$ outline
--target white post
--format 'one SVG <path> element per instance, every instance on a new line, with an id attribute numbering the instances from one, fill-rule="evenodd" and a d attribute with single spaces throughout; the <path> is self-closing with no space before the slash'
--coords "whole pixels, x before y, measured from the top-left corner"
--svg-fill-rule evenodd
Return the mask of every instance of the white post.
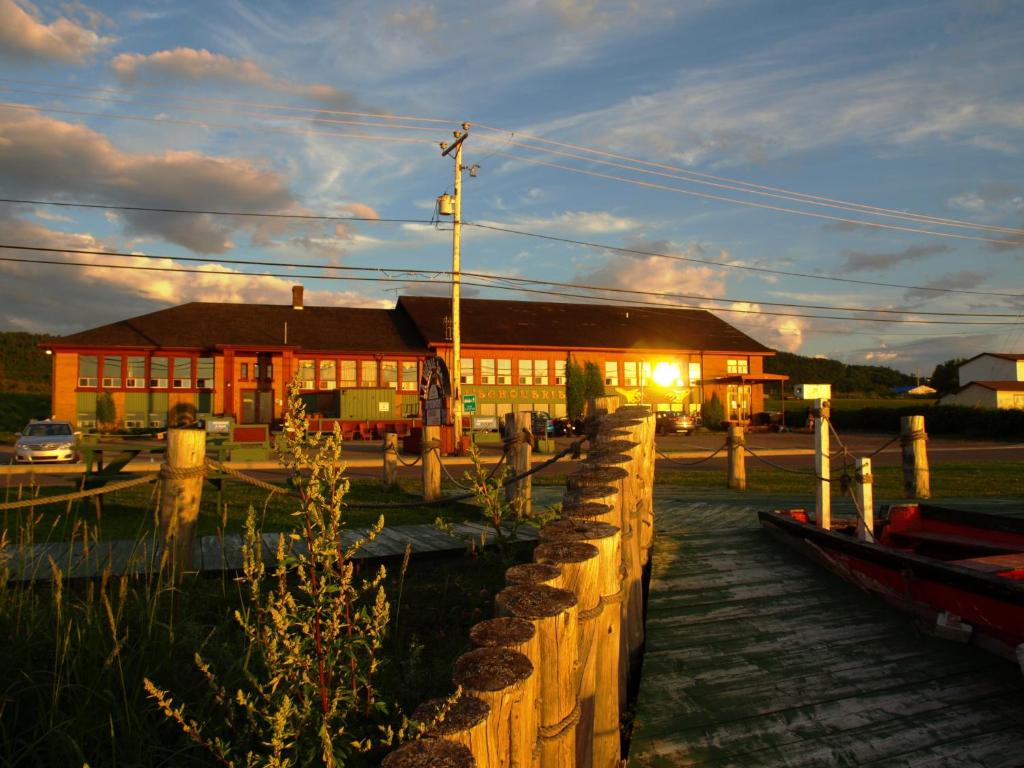
<path id="1" fill-rule="evenodd" d="M 873 508 L 872 471 L 870 458 L 861 457 L 855 460 L 855 502 L 859 509 L 859 517 L 857 527 L 857 540 L 873 543 L 875 539 L 873 533 L 874 526 L 873 515 Z"/>
<path id="2" fill-rule="evenodd" d="M 826 399 L 815 399 L 813 409 L 815 420 L 815 469 L 817 478 L 816 483 L 816 518 L 819 526 L 826 530 L 831 530 L 831 517 L 829 435 L 829 429 L 827 421 L 830 415 L 830 401 Z"/>

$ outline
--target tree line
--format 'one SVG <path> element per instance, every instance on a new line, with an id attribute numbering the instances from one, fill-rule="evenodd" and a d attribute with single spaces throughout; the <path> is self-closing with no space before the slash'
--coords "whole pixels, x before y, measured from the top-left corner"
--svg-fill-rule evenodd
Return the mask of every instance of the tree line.
<path id="1" fill-rule="evenodd" d="M 49 393 L 51 388 L 52 358 L 36 345 L 57 338 L 51 335 L 22 332 L 0 332 L 0 392 L 13 393 Z"/>

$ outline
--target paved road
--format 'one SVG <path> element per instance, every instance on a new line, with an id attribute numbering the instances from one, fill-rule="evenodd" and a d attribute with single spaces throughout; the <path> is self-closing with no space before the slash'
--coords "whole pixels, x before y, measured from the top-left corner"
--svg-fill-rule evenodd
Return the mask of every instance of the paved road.
<path id="1" fill-rule="evenodd" d="M 928 444 L 929 461 L 932 466 L 946 463 L 986 461 L 1024 461 L 1024 443 L 1017 443 L 932 437 Z M 791 468 L 807 468 L 813 460 L 813 435 L 809 433 L 788 432 L 784 433 L 751 433 L 747 435 L 747 445 L 752 451 L 776 464 Z M 660 455 L 682 462 L 691 462 L 707 456 L 724 444 L 724 434 L 707 432 L 688 435 L 658 436 L 656 445 Z M 344 446 L 350 477 L 380 477 L 382 441 L 353 441 Z M 868 456 L 893 439 L 891 434 L 850 433 L 840 437 L 853 456 Z M 893 442 L 872 458 L 876 466 L 899 466 L 901 459 L 899 442 Z M 723 471 L 725 464 L 725 450 L 714 458 L 700 464 L 686 467 L 687 471 Z M 444 464 L 454 477 L 461 479 L 470 462 L 464 457 L 445 457 Z M 36 475 L 37 481 L 67 483 L 66 478 L 53 476 L 61 470 L 51 465 L 44 465 Z M 267 479 L 279 478 L 281 473 L 255 464 L 238 468 Z M 13 449 L 9 446 L 0 446 L 0 473 L 11 463 Z M 498 449 L 485 446 L 481 454 L 485 462 L 493 462 L 499 455 Z M 420 466 L 403 467 L 399 469 L 402 476 L 419 476 Z M 564 463 L 560 462 L 540 474 L 557 474 L 566 472 Z M 680 467 L 663 457 L 657 465 L 665 470 Z M 558 438 L 555 445 L 558 450 L 568 446 L 574 438 Z M 144 471 L 153 467 L 132 464 L 131 470 Z M 81 473 L 80 465 L 69 469 L 70 473 Z M 535 461 L 544 461 L 545 456 L 535 454 Z M 832 450 L 839 448 L 838 442 L 833 437 Z M 411 461 L 415 457 L 403 456 L 404 461 Z M 756 461 L 749 458 L 748 462 L 752 468 Z"/>

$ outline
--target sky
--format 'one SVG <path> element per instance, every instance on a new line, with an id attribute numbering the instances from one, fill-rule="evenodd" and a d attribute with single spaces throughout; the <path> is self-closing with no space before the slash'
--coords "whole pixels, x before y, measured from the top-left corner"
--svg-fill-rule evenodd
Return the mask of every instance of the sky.
<path id="1" fill-rule="evenodd" d="M 392 306 L 398 294 L 449 294 L 452 263 L 451 218 L 436 215 L 436 198 L 454 189 L 454 161 L 439 148 L 464 122 L 461 254 L 465 297 L 665 304 L 707 308 L 774 349 L 929 375 L 938 362 L 985 352 L 1024 352 L 1024 4 L 1017 2 L 820 2 L 509 0 L 499 3 L 421 2 L 39 2 L 0 0 L 0 198 L 0 329 L 67 334 L 189 301 L 289 303 L 293 284 L 304 284 L 307 304 Z"/>

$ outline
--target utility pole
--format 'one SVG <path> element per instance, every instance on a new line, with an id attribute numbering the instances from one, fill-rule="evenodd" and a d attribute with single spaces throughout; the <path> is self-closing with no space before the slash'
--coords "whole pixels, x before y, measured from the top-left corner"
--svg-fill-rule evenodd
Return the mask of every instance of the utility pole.
<path id="1" fill-rule="evenodd" d="M 450 374 L 452 378 L 452 408 L 453 430 L 456 450 L 461 450 L 462 424 L 461 373 L 461 323 L 460 316 L 461 282 L 460 250 L 461 232 L 462 161 L 462 147 L 469 134 L 470 123 L 463 123 L 460 130 L 453 131 L 455 141 L 450 144 L 446 142 L 441 143 L 442 158 L 454 153 L 453 245 L 452 250 L 452 351 Z M 473 168 L 471 174 L 476 175 Z"/>

